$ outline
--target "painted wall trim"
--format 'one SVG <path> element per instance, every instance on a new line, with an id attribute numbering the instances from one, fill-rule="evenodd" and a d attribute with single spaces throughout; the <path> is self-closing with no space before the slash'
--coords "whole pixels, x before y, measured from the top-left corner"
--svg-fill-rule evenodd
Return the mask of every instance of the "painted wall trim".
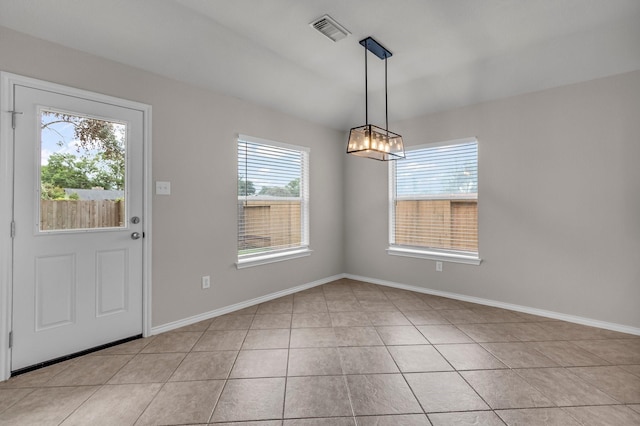
<path id="1" fill-rule="evenodd" d="M 281 297 L 302 291 L 340 279 L 345 278 L 345 273 L 332 276 L 276 292 L 224 307 L 162 325 L 151 328 L 151 334 L 155 335 L 193 324 L 198 322 L 216 317 L 243 309 Z"/>
<path id="2" fill-rule="evenodd" d="M 455 299 L 463 301 L 469 302 L 516 311 L 583 325 L 636 335 L 640 335 L 640 328 L 582 317 L 514 304 L 453 293 L 399 283 L 367 277 L 350 274 L 344 274 L 346 278 L 410 291 Z"/>

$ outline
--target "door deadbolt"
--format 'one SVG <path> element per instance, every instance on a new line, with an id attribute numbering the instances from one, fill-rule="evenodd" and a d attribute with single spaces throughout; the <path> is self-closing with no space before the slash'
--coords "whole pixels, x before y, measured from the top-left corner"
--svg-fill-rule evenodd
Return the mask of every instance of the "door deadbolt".
<path id="1" fill-rule="evenodd" d="M 135 216 L 131 218 L 131 223 L 134 224 L 138 224 L 140 222 L 140 218 L 136 216 Z"/>

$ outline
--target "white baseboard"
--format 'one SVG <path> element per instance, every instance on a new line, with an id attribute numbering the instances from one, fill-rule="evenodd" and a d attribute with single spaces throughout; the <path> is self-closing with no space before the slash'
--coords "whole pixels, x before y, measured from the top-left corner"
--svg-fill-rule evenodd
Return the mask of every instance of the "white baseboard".
<path id="1" fill-rule="evenodd" d="M 350 274 L 339 274 L 249 300 L 155 327 L 151 328 L 151 336 L 176 329 L 252 306 L 344 278 L 356 280 L 384 286 L 455 299 L 478 304 L 506 309 L 584 325 L 635 335 L 640 335 L 640 328 L 571 315 L 535 308 L 465 295 L 415 286 L 384 280 Z"/>
<path id="2" fill-rule="evenodd" d="M 571 315 L 519 305 L 492 300 L 463 295 L 449 292 L 435 290 L 383 280 L 349 274 L 344 274 L 345 278 L 401 289 L 427 294 L 445 297 L 459 300 L 526 313 L 569 322 L 635 335 L 640 335 L 640 328 Z"/>
<path id="3" fill-rule="evenodd" d="M 302 291 L 340 279 L 344 278 L 346 274 L 340 274 L 325 278 L 266 295 L 204 313 L 151 328 L 151 335 L 155 335 L 176 329 L 219 316 L 272 300 L 284 296 Z"/>

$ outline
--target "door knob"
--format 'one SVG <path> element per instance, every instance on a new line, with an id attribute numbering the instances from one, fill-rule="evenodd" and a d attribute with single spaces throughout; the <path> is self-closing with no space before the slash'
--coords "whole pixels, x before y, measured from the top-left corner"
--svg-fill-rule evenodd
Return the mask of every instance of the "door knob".
<path id="1" fill-rule="evenodd" d="M 138 232 L 134 232 L 131 234 L 131 238 L 134 240 L 140 239 L 142 235 Z"/>

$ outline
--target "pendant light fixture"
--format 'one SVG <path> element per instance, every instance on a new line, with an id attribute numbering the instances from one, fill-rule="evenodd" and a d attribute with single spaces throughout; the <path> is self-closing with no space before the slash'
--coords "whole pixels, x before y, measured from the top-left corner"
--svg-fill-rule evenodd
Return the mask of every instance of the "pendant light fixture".
<path id="1" fill-rule="evenodd" d="M 351 154 L 363 157 L 370 158 L 382 161 L 394 160 L 405 157 L 403 142 L 402 136 L 388 130 L 388 101 L 387 78 L 387 60 L 393 54 L 371 37 L 367 37 L 359 42 L 365 49 L 365 104 L 366 124 L 362 126 L 351 128 L 347 148 L 347 154 Z M 369 124 L 368 115 L 368 73 L 367 62 L 368 50 L 384 61 L 385 65 L 385 129 Z"/>

